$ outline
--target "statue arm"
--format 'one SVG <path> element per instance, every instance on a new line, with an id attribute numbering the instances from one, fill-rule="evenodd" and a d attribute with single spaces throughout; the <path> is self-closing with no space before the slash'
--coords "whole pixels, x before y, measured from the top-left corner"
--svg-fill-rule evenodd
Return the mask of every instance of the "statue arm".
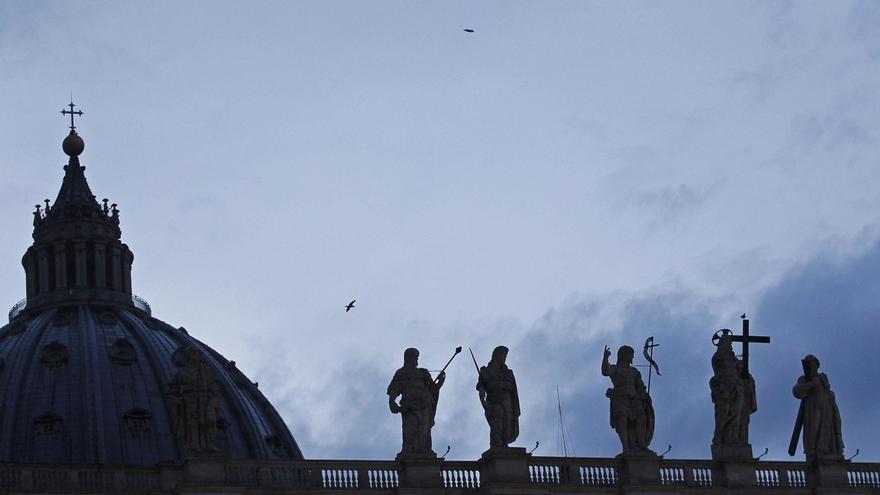
<path id="1" fill-rule="evenodd" d="M 481 404 L 485 407 L 486 406 L 487 388 L 485 382 L 484 376 L 486 368 L 484 365 L 483 367 L 479 368 L 478 380 L 476 386 Z"/>
<path id="2" fill-rule="evenodd" d="M 510 373 L 512 389 L 511 391 L 511 395 L 513 410 L 514 417 L 518 418 L 521 414 L 520 404 L 519 400 L 518 391 L 518 387 L 516 383 L 515 377 L 512 371 Z"/>
<path id="3" fill-rule="evenodd" d="M 801 399 L 806 398 L 809 393 L 811 389 L 815 387 L 815 380 L 806 380 L 805 377 L 801 376 L 796 383 L 793 388 L 793 394 L 796 398 Z"/>
<path id="4" fill-rule="evenodd" d="M 446 374 L 445 372 L 441 372 L 438 376 L 436 381 L 432 378 L 429 372 L 425 369 L 420 368 L 419 370 L 422 375 L 423 381 L 428 390 L 432 390 L 435 394 L 439 393 L 439 390 L 445 382 Z"/>
<path id="5" fill-rule="evenodd" d="M 388 387 L 387 392 L 390 412 L 397 414 L 402 410 L 396 401 L 397 397 L 401 395 L 400 385 L 397 372 L 394 376 Z"/>
<path id="6" fill-rule="evenodd" d="M 604 376 L 610 376 L 611 372 L 611 367 L 608 359 L 611 353 L 609 346 L 605 346 L 601 368 L 602 374 Z"/>

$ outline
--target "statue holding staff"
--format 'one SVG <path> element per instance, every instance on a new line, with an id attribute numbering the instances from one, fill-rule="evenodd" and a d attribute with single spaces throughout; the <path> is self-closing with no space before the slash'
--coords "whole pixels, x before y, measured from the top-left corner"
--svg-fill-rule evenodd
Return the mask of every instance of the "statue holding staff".
<path id="1" fill-rule="evenodd" d="M 440 389 L 446 378 L 445 369 L 453 359 L 451 358 L 440 372 L 436 380 L 432 379 L 427 369 L 418 367 L 419 350 L 410 347 L 404 351 L 404 365 L 396 371 L 387 389 L 390 411 L 395 414 L 402 414 L 402 448 L 396 457 L 437 457 L 432 447 L 431 429 L 434 425 L 434 421 Z M 462 350 L 459 346 L 452 358 Z M 400 396 L 400 403 L 396 401 Z"/>

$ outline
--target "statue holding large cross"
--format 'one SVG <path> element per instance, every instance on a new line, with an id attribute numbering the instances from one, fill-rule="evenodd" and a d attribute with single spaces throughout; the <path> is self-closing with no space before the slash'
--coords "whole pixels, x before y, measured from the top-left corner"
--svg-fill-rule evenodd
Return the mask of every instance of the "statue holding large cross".
<path id="1" fill-rule="evenodd" d="M 712 357 L 713 376 L 710 380 L 710 386 L 715 415 L 715 428 L 711 447 L 713 459 L 751 459 L 753 454 L 749 439 L 749 429 L 750 415 L 757 410 L 755 382 L 749 371 L 749 343 L 770 343 L 770 337 L 749 335 L 749 320 L 743 317 L 743 335 L 735 335 L 728 329 L 719 330 L 712 338 L 716 350 Z M 742 359 L 737 358 L 732 345 L 735 341 L 743 344 Z"/>

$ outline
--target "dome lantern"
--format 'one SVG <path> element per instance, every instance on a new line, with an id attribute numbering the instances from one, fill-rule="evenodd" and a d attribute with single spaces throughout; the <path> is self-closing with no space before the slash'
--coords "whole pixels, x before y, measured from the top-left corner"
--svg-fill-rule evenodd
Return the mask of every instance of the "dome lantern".
<path id="1" fill-rule="evenodd" d="M 106 201 L 100 205 L 91 190 L 85 176 L 85 167 L 80 165 L 79 156 L 84 151 L 84 142 L 77 132 L 74 118 L 84 114 L 72 101 L 61 113 L 70 116 L 70 131 L 62 143 L 63 150 L 69 157 L 60 189 L 53 204 L 47 198 L 45 207 L 38 206 L 33 214 L 33 244 L 22 257 L 26 278 L 26 298 L 25 312 L 72 302 L 98 301 L 132 307 L 131 268 L 134 257 L 128 246 L 121 242 L 121 231 L 119 225 L 119 212 L 115 204 L 109 208 Z"/>

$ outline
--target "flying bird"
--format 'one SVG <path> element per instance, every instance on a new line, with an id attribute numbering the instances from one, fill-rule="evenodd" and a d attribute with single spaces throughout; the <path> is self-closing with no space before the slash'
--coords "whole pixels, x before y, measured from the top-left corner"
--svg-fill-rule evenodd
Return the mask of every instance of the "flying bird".
<path id="1" fill-rule="evenodd" d="M 348 312 L 353 308 L 356 306 L 354 304 L 356 300 L 353 300 L 345 306 L 345 311 Z"/>
<path id="2" fill-rule="evenodd" d="M 469 33 L 473 33 L 475 31 L 472 29 L 467 28 L 462 31 Z"/>

